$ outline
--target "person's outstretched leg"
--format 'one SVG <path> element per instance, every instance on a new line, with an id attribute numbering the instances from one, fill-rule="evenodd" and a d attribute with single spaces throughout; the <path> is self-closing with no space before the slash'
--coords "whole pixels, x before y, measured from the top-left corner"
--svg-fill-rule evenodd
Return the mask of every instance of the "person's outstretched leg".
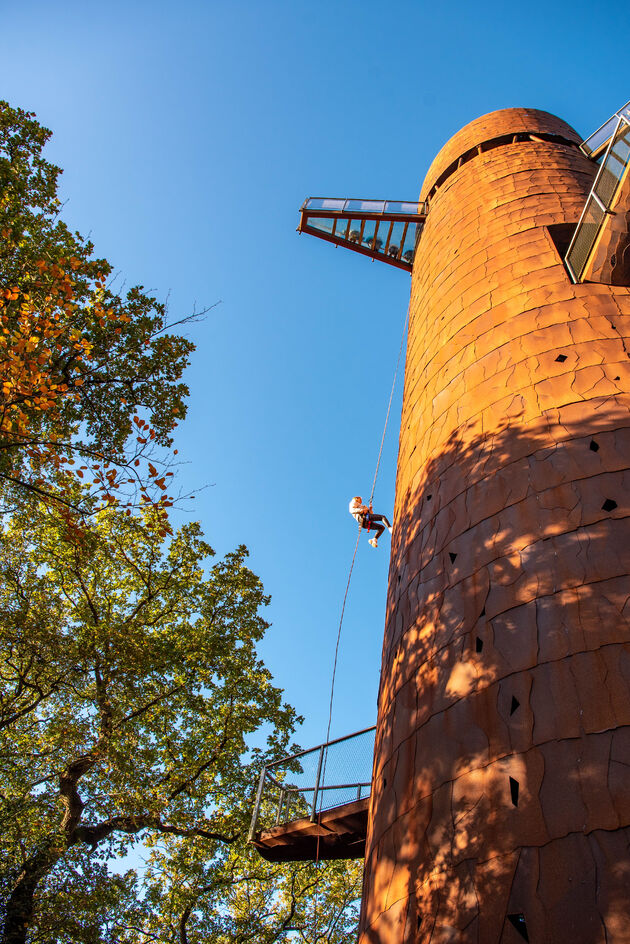
<path id="1" fill-rule="evenodd" d="M 386 528 L 383 525 L 375 523 L 375 519 L 381 516 L 373 516 L 371 519 L 371 523 L 374 527 L 375 532 L 374 537 L 367 542 L 372 546 L 376 548 L 378 545 L 378 538 L 380 538 Z"/>
<path id="2" fill-rule="evenodd" d="M 386 516 L 381 514 L 371 514 L 371 522 L 378 521 L 382 521 L 389 531 L 392 532 L 392 528 L 390 523 Z"/>

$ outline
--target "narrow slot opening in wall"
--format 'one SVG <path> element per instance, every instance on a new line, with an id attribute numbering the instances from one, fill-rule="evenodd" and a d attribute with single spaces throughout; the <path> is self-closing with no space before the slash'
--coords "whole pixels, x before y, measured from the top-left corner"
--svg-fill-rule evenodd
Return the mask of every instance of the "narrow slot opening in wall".
<path id="1" fill-rule="evenodd" d="M 511 800 L 514 807 L 518 807 L 519 791 L 519 782 L 513 778 L 509 776 L 509 781 Z"/>
<path id="2" fill-rule="evenodd" d="M 575 222 L 553 224 L 546 226 L 559 257 L 559 261 L 563 263 L 578 222 L 577 219 Z"/>
<path id="3" fill-rule="evenodd" d="M 515 134 L 511 133 L 486 140 L 472 147 L 452 162 L 436 180 L 428 194 L 426 200 L 430 201 L 439 187 L 459 168 L 473 158 L 489 150 L 511 144 L 529 142 L 550 142 L 572 148 L 578 148 L 577 142 L 569 140 L 560 135 L 538 131 L 535 136 L 525 132 Z M 577 220 L 572 226 L 571 236 L 577 224 Z"/>
<path id="4" fill-rule="evenodd" d="M 451 563 L 454 563 L 457 557 L 457 553 L 453 552 L 449 552 L 449 556 Z"/>
<path id="5" fill-rule="evenodd" d="M 520 703 L 516 697 L 512 696 L 510 708 L 510 715 L 513 715 L 520 705 Z"/>
<path id="6" fill-rule="evenodd" d="M 525 941 L 529 942 L 529 938 L 524 915 L 521 913 L 516 913 L 507 915 L 509 921 L 516 930 Z"/>
<path id="7" fill-rule="evenodd" d="M 600 448 L 598 444 L 595 440 L 591 440 L 590 444 L 589 445 L 589 449 L 594 452 L 597 452 Z"/>
<path id="8" fill-rule="evenodd" d="M 477 653 L 481 653 L 483 649 L 483 645 L 484 645 L 482 638 L 481 640 L 477 635 L 475 642 L 475 650 Z"/>
<path id="9" fill-rule="evenodd" d="M 559 354 L 555 359 L 556 362 L 562 363 L 567 360 L 567 355 L 561 354 Z"/>

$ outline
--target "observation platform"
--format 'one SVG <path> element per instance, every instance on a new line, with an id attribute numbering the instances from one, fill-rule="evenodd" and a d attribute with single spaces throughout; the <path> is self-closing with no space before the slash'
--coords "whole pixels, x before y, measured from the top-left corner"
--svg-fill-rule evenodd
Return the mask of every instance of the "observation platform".
<path id="1" fill-rule="evenodd" d="M 314 197 L 306 199 L 301 208 L 298 232 L 304 232 L 372 258 L 411 272 L 417 243 L 426 218 L 428 208 L 426 202 Z"/>
<path id="2" fill-rule="evenodd" d="M 369 795 L 353 802 L 322 812 L 314 823 L 310 816 L 284 824 L 261 830 L 252 841 L 262 857 L 271 862 L 359 858 L 364 856 L 369 802 Z"/>
<path id="3" fill-rule="evenodd" d="M 248 839 L 265 859 L 274 862 L 358 858 L 364 855 L 373 758 L 375 727 L 371 727 L 281 759 L 265 766 L 261 773 Z"/>

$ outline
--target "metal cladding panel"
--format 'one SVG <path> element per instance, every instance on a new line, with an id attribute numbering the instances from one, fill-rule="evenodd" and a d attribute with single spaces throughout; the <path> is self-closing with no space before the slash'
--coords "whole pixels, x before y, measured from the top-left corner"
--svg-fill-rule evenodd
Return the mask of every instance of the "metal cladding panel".
<path id="1" fill-rule="evenodd" d="M 457 169 L 435 193 L 414 264 L 392 548 L 361 923 L 360 944 L 468 942 L 499 944 L 528 939 L 539 944 L 630 942 L 630 791 L 627 774 L 630 750 L 630 290 L 598 284 L 572 284 L 546 227 L 578 220 L 597 168 L 574 146 L 548 141 L 513 143 L 484 152 Z M 503 128 L 522 123 L 522 110 L 509 110 L 492 119 Z M 544 114 L 544 129 L 566 137 L 566 124 Z"/>

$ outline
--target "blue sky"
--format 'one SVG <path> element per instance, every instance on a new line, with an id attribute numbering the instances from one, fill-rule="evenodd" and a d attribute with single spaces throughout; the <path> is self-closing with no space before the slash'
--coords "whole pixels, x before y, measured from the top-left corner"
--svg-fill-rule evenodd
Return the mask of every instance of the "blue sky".
<path id="1" fill-rule="evenodd" d="M 520 105 L 554 111 L 586 136 L 630 97 L 627 70 L 628 5 L 613 2 L 497 3 L 348 0 L 214 0 L 74 2 L 1 0 L 0 5 L 0 96 L 32 111 L 55 132 L 47 156 L 65 169 L 61 185 L 67 222 L 91 238 L 128 285 L 140 283 L 168 300 L 173 319 L 220 300 L 204 322 L 190 329 L 198 348 L 187 377 L 191 392 L 189 416 L 177 435 L 183 490 L 209 486 L 198 494 L 192 511 L 219 554 L 243 542 L 273 601 L 268 614 L 273 623 L 262 653 L 288 698 L 307 719 L 298 737 L 305 747 L 323 740 L 326 730 L 332 662 L 340 611 L 357 531 L 346 510 L 349 497 L 370 491 L 409 294 L 408 274 L 295 232 L 300 204 L 309 195 L 415 199 L 433 155 L 459 127 L 489 110 Z M 385 535 L 377 552 L 362 541 L 350 590 L 341 644 L 332 735 L 339 736 L 375 722 L 390 542 Z M 392 513 L 400 399 L 399 383 L 375 496 L 375 510 Z"/>

